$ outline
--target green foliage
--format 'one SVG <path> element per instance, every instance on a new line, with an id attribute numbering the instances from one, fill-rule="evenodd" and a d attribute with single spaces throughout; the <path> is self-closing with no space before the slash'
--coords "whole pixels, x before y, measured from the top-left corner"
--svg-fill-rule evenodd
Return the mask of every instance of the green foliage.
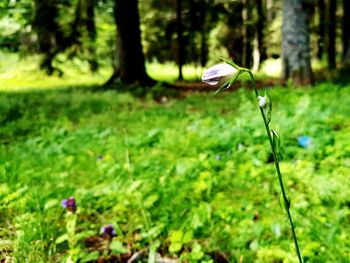
<path id="1" fill-rule="evenodd" d="M 113 91 L 93 92 L 86 88 L 19 92 L 1 92 L 0 97 L 0 237 L 0 257 L 21 262 L 60 262 L 80 258 L 84 263 L 102 256 L 107 257 L 142 251 L 146 256 L 139 259 L 152 262 L 157 256 L 178 258 L 190 262 L 214 262 L 214 255 L 223 254 L 233 263 L 243 258 L 244 262 L 295 262 L 294 250 L 287 222 L 283 216 L 279 204 L 279 188 L 269 155 L 263 125 L 251 90 L 240 89 L 231 94 L 194 94 L 182 99 L 169 98 L 165 103 L 160 104 L 148 96 L 138 100 L 127 93 L 118 93 Z M 291 200 L 291 206 L 303 255 L 308 262 L 347 262 L 350 253 L 349 232 L 349 207 L 350 129 L 349 114 L 350 87 L 322 84 L 313 89 L 272 89 L 269 94 L 274 103 L 273 127 L 277 127 L 281 134 L 281 168 Z M 70 196 L 76 197 L 78 209 L 74 228 L 68 228 L 66 212 L 60 205 L 61 200 Z M 106 244 L 93 241 L 101 239 L 100 226 L 113 223 L 117 233 L 109 245 L 110 251 L 106 250 Z M 305 134 L 312 138 L 312 144 L 307 148 L 298 147 L 297 136 Z M 274 135 L 276 148 L 279 138 Z"/>

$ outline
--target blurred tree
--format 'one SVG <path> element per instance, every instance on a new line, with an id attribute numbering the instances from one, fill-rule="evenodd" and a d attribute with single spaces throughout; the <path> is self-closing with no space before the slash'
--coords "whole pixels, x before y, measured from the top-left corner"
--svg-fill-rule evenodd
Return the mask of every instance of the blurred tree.
<path id="1" fill-rule="evenodd" d="M 35 50 L 37 46 L 36 44 L 36 40 L 31 31 L 30 23 L 32 19 L 33 9 L 33 1 L 29 0 L 14 1 L 8 0 L 2 0 L 0 3 L 0 47 L 9 51 L 18 52 L 28 51 L 31 52 Z"/>
<path id="2" fill-rule="evenodd" d="M 142 48 L 141 39 L 140 20 L 138 8 L 138 0 L 115 0 L 114 4 L 114 16 L 117 30 L 116 41 L 116 54 L 113 74 L 106 84 L 107 85 L 113 83 L 116 79 L 120 79 L 124 83 L 129 84 L 138 83 L 143 86 L 149 86 L 155 84 L 155 81 L 147 75 L 145 67 L 145 60 Z"/>
<path id="3" fill-rule="evenodd" d="M 97 2 L 96 0 L 78 0 L 75 9 L 74 15 L 74 19 L 72 23 L 72 32 L 70 37 L 71 45 L 75 45 L 75 49 L 72 53 L 76 55 L 81 51 L 85 49 L 89 52 L 87 59 L 89 63 L 91 71 L 94 72 L 98 70 L 98 64 L 95 53 L 96 39 L 97 33 L 95 19 L 95 9 Z"/>
<path id="4" fill-rule="evenodd" d="M 86 28 L 88 33 L 89 41 L 88 49 L 90 54 L 88 61 L 89 61 L 91 71 L 95 72 L 98 68 L 98 64 L 95 51 L 97 32 L 95 18 L 95 8 L 97 1 L 95 0 L 85 0 L 86 2 L 86 22 L 85 20 Z"/>
<path id="5" fill-rule="evenodd" d="M 55 70 L 52 64 L 53 59 L 59 51 L 59 45 L 62 45 L 64 34 L 57 21 L 59 16 L 59 3 L 55 0 L 46 0 L 48 1 L 35 0 L 34 3 L 35 9 L 33 22 L 33 26 L 36 31 L 38 36 L 39 50 L 44 54 L 44 58 L 40 65 L 41 69 L 44 69 L 50 76 Z"/>
<path id="6" fill-rule="evenodd" d="M 322 59 L 324 51 L 325 39 L 325 33 L 326 13 L 326 7 L 325 0 L 317 0 L 318 21 L 318 28 L 317 32 L 318 36 L 317 43 L 317 57 L 318 59 Z"/>
<path id="7" fill-rule="evenodd" d="M 32 25 L 38 36 L 39 50 L 44 56 L 40 66 L 44 70 L 50 75 L 56 72 L 61 75 L 61 71 L 53 66 L 53 61 L 56 55 L 70 49 L 69 54 L 69 58 L 76 56 L 87 49 L 89 53 L 88 60 L 92 71 L 96 71 L 98 66 L 94 51 L 96 36 L 96 30 L 94 13 L 94 9 L 96 4 L 96 0 L 79 0 L 71 2 L 67 0 L 46 0 L 48 1 L 35 0 L 34 5 L 35 11 Z M 75 2 L 74 13 L 69 17 L 70 11 Z M 65 16 L 61 15 L 63 12 Z"/>
<path id="8" fill-rule="evenodd" d="M 286 81 L 290 78 L 292 79 L 294 84 L 299 86 L 302 85 L 309 85 L 314 83 L 314 81 L 310 58 L 310 45 L 309 26 L 309 22 L 313 6 L 312 0 L 284 0 L 283 5 L 282 47 L 282 80 Z"/>
<path id="9" fill-rule="evenodd" d="M 335 43 L 336 39 L 336 0 L 328 0 L 328 28 L 327 32 L 328 32 L 327 53 L 328 54 L 327 59 L 328 65 L 328 69 L 332 69 L 336 68 L 336 47 Z"/>
<path id="10" fill-rule="evenodd" d="M 250 68 L 252 64 L 253 56 L 253 50 L 252 46 L 254 34 L 253 27 L 253 16 L 252 11 L 253 13 L 253 7 L 251 1 L 252 0 L 242 0 L 242 19 L 243 23 L 242 34 L 243 43 L 242 58 L 241 65 L 244 67 Z"/>
<path id="11" fill-rule="evenodd" d="M 262 0 L 255 0 L 256 2 L 257 15 L 256 30 L 258 46 L 259 54 L 259 63 L 261 63 L 265 60 L 267 59 L 267 55 L 264 32 L 265 34 L 265 28 L 266 16 L 264 11 L 263 2 Z"/>
<path id="12" fill-rule="evenodd" d="M 177 61 L 179 73 L 178 79 L 181 80 L 183 80 L 182 68 L 184 63 L 184 48 L 183 31 L 182 12 L 182 6 L 181 1 L 183 0 L 176 0 L 176 20 L 177 34 L 178 54 Z"/>
<path id="13" fill-rule="evenodd" d="M 242 34 L 244 29 L 243 20 L 242 13 L 243 15 L 243 8 L 242 1 L 233 1 L 228 5 L 222 4 L 221 7 L 221 11 L 219 8 L 220 16 L 220 21 L 224 22 L 227 27 L 224 31 L 219 33 L 219 43 L 224 46 L 227 50 L 230 58 L 232 58 L 238 65 L 243 65 L 243 46 L 244 42 L 243 41 Z"/>
<path id="14" fill-rule="evenodd" d="M 342 41 L 343 55 L 342 53 L 343 59 L 343 65 L 346 67 L 350 68 L 350 28 L 349 24 L 350 20 L 350 1 L 348 0 L 343 0 L 343 12 L 342 31 Z"/>
<path id="15" fill-rule="evenodd" d="M 189 42 L 191 49 L 189 53 L 188 61 L 197 63 L 197 60 L 202 67 L 206 66 L 208 60 L 209 44 L 209 36 L 210 32 L 215 26 L 218 19 L 218 10 L 217 6 L 213 1 L 205 0 L 189 0 L 189 16 L 188 14 L 189 21 L 188 32 L 189 30 Z"/>

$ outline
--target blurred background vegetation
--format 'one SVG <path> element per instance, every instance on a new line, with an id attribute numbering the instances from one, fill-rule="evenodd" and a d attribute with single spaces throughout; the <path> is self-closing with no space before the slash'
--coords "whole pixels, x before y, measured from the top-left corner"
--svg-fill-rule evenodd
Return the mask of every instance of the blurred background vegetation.
<path id="1" fill-rule="evenodd" d="M 281 133 L 281 171 L 284 176 L 304 262 L 349 262 L 350 256 L 350 87 L 349 83 L 350 39 L 350 0 L 59 0 L 0 0 L 0 262 L 213 262 L 297 263 L 288 223 L 279 204 L 280 192 L 262 122 L 259 118 L 256 99 L 245 76 L 232 88 L 233 92 L 213 95 L 210 89 L 199 81 L 204 68 L 220 62 L 220 57 L 231 58 L 239 65 L 251 68 L 256 72 L 259 88 L 267 88 L 273 103 L 272 126 Z M 61 201 L 71 196 L 75 198 L 74 213 L 61 206 Z M 113 224 L 115 234 L 106 238 L 100 227 Z"/>
<path id="2" fill-rule="evenodd" d="M 67 63 L 71 63 L 77 67 L 93 74 L 103 72 L 107 75 L 131 70 L 122 62 L 133 60 L 134 68 L 133 77 L 121 78 L 125 82 L 133 82 L 143 74 L 136 70 L 138 64 L 147 64 L 147 69 L 153 78 L 162 80 L 162 75 L 169 75 L 157 69 L 157 64 L 166 64 L 171 73 L 167 80 L 183 79 L 192 80 L 198 79 L 203 67 L 217 63 L 221 57 L 232 58 L 237 64 L 256 70 L 267 69 L 269 73 L 276 77 L 282 73 L 283 82 L 289 78 L 285 74 L 290 51 L 297 50 L 292 65 L 307 63 L 311 60 L 314 70 L 327 69 L 323 73 L 347 68 L 350 63 L 349 33 L 350 10 L 348 0 L 301 0 L 297 1 L 265 0 L 234 0 L 230 1 L 218 0 L 157 0 L 139 1 L 133 0 L 124 5 L 123 1 L 93 0 L 50 0 L 46 1 L 14 0 L 3 0 L 0 4 L 0 48 L 3 53 L 14 52 L 22 58 L 40 54 L 36 61 L 47 74 L 60 76 L 67 73 Z M 128 56 L 129 53 L 138 53 L 137 35 L 141 35 L 142 55 Z M 12 65 L 3 57 L 0 65 L 3 71 Z M 294 72 L 289 72 L 296 84 L 304 84 L 297 81 Z M 186 74 L 186 65 L 191 67 L 192 74 Z M 327 78 L 330 74 L 321 74 Z M 125 70 L 118 70 L 124 65 Z M 312 71 L 308 77 L 313 78 Z M 174 72 L 176 66 L 179 72 Z M 307 84 L 313 83 L 312 79 Z"/>

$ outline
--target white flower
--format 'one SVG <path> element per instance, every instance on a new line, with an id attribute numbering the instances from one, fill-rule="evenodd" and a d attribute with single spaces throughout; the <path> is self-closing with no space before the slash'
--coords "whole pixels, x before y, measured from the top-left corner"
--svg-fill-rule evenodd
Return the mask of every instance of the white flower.
<path id="1" fill-rule="evenodd" d="M 264 107 L 266 105 L 267 101 L 265 95 L 264 97 L 260 96 L 258 96 L 258 101 L 259 107 Z"/>
<path id="2" fill-rule="evenodd" d="M 202 77 L 202 81 L 210 85 L 216 85 L 222 80 L 226 81 L 225 80 L 229 79 L 235 75 L 238 71 L 237 69 L 230 65 L 226 63 L 222 63 L 213 66 L 209 68 L 203 73 Z"/>

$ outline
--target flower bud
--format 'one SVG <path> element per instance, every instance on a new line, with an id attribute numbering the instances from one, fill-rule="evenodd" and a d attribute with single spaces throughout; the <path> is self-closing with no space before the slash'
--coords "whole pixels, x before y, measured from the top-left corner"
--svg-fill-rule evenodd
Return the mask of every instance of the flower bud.
<path id="1" fill-rule="evenodd" d="M 76 202 L 74 197 L 70 197 L 67 199 L 65 199 L 61 201 L 61 203 L 62 207 L 67 209 L 67 210 L 71 212 L 75 212 L 76 208 Z"/>
<path id="2" fill-rule="evenodd" d="M 237 73 L 238 73 L 238 70 L 232 66 L 226 63 L 222 63 L 213 66 L 209 68 L 203 73 L 202 77 L 202 81 L 210 85 L 216 85 L 220 82 L 224 81 L 231 78 Z"/>
<path id="3" fill-rule="evenodd" d="M 258 103 L 260 108 L 261 106 L 261 108 L 265 106 L 267 103 L 266 97 L 264 96 L 265 97 L 259 96 L 258 97 Z"/>
<path id="4" fill-rule="evenodd" d="M 114 225 L 112 224 L 108 224 L 110 225 L 106 225 L 101 227 L 101 231 L 103 235 L 104 240 L 105 239 L 109 239 L 109 240 L 116 234 L 116 230 L 114 229 Z"/>

